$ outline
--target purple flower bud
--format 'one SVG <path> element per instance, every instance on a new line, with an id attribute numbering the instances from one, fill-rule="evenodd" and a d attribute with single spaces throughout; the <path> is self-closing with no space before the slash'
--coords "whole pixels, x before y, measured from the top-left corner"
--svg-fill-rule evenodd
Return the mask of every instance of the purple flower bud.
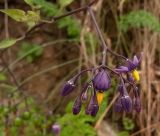
<path id="1" fill-rule="evenodd" d="M 122 108 L 121 99 L 119 97 L 114 106 L 115 111 L 117 112 L 121 112 L 123 107 Z"/>
<path id="2" fill-rule="evenodd" d="M 95 76 L 93 80 L 93 85 L 96 90 L 99 90 L 104 91 L 109 89 L 111 82 L 109 74 L 107 72 L 107 70 L 106 72 L 103 68 L 102 70 L 98 72 Z"/>
<path id="3" fill-rule="evenodd" d="M 69 94 L 74 90 L 75 86 L 75 82 L 76 78 L 73 78 L 71 79 L 65 83 L 61 92 L 61 95 L 64 96 L 65 96 Z"/>
<path id="4" fill-rule="evenodd" d="M 130 112 L 131 112 L 132 108 L 132 101 L 129 95 L 125 95 L 121 96 L 120 100 L 121 98 L 121 103 L 123 107 L 123 108 L 127 113 Z"/>
<path id="5" fill-rule="evenodd" d="M 73 108 L 72 110 L 74 115 L 76 115 L 80 112 L 82 104 L 81 97 L 81 95 L 77 97 L 74 103 Z"/>
<path id="6" fill-rule="evenodd" d="M 138 112 L 142 111 L 141 110 L 141 106 L 140 97 L 136 97 L 133 99 L 133 103 L 134 109 Z"/>
<path id="7" fill-rule="evenodd" d="M 82 93 L 82 98 L 81 96 L 82 101 L 87 101 L 88 96 L 86 95 L 88 95 L 87 92 L 88 91 L 86 91 Z"/>
<path id="8" fill-rule="evenodd" d="M 55 135 L 58 136 L 60 135 L 60 129 L 61 131 L 60 125 L 56 124 L 52 125 L 52 130 Z"/>
<path id="9" fill-rule="evenodd" d="M 94 96 L 92 96 L 88 106 L 87 105 L 86 114 L 88 114 L 92 116 L 96 116 L 97 113 L 99 109 L 98 103 L 96 95 L 96 94 L 95 90 L 93 95 Z"/>
<path id="10" fill-rule="evenodd" d="M 87 94 L 88 96 L 88 89 L 92 86 L 88 83 L 84 85 L 83 88 L 81 97 L 82 101 L 86 101 L 88 97 Z"/>

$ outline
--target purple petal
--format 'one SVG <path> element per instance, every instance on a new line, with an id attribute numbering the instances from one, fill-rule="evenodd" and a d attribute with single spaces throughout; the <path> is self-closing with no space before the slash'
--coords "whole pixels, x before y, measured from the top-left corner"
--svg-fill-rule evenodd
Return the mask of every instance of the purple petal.
<path id="1" fill-rule="evenodd" d="M 138 66 L 134 65 L 134 63 L 130 60 L 128 58 L 127 62 L 127 66 L 129 71 L 131 71 L 137 67 Z"/>
<path id="2" fill-rule="evenodd" d="M 130 95 L 125 95 L 120 98 L 121 99 L 121 103 L 123 107 L 124 110 L 128 113 L 132 111 L 132 101 L 130 97 L 128 96 Z"/>
<path id="3" fill-rule="evenodd" d="M 94 92 L 93 96 L 92 96 L 90 101 L 86 109 L 86 114 L 93 116 L 97 116 L 96 115 L 99 109 L 98 103 L 95 91 Z"/>
<path id="4" fill-rule="evenodd" d="M 73 107 L 73 109 L 72 110 L 74 115 L 76 115 L 80 112 L 82 104 L 81 97 L 82 96 L 78 96 L 75 101 Z"/>
<path id="5" fill-rule="evenodd" d="M 111 82 L 111 80 L 109 74 L 106 72 L 108 71 L 102 70 L 98 72 L 95 76 L 93 80 L 93 85 L 96 90 L 100 90 L 104 91 L 109 89 Z"/>
<path id="6" fill-rule="evenodd" d="M 65 96 L 69 94 L 74 90 L 75 86 L 74 82 L 71 80 L 70 80 L 66 82 L 63 87 L 61 93 L 62 96 Z"/>
<path id="7" fill-rule="evenodd" d="M 128 68 L 129 67 L 121 66 L 120 67 L 115 69 L 115 71 L 121 73 L 125 73 L 129 71 Z"/>
<path id="8" fill-rule="evenodd" d="M 89 83 L 85 83 L 83 86 L 81 94 L 81 99 L 82 101 L 86 101 L 88 97 L 88 90 L 91 86 L 91 84 Z"/>
<path id="9" fill-rule="evenodd" d="M 134 56 L 133 60 L 133 64 L 137 66 L 139 65 L 139 61 L 137 57 L 138 56 Z"/>

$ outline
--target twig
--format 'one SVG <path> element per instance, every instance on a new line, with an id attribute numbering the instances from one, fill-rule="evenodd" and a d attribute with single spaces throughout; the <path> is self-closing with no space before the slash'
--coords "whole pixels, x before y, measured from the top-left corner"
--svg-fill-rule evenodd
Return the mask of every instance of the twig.
<path id="1" fill-rule="evenodd" d="M 101 41 L 103 50 L 103 54 L 102 65 L 105 65 L 106 62 L 106 58 L 107 46 L 101 31 L 95 18 L 95 16 L 90 6 L 88 6 L 88 11 L 90 15 L 96 29 L 98 35 Z"/>

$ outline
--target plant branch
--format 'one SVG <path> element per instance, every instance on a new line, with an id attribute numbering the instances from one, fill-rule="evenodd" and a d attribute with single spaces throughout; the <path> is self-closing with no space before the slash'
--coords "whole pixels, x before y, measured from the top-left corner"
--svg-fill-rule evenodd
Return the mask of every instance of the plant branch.
<path id="1" fill-rule="evenodd" d="M 44 21 L 34 26 L 27 31 L 24 35 L 17 39 L 21 40 L 25 39 L 29 34 L 35 30 L 35 29 L 40 27 L 47 23 L 54 23 L 55 21 L 59 21 L 58 20 L 63 18 L 64 17 L 65 17 L 78 13 L 82 11 L 87 10 L 88 6 L 92 6 L 96 1 L 97 3 L 97 0 L 94 0 L 92 1 L 83 7 L 81 7 L 77 9 L 74 10 L 62 15 L 54 17 L 52 17 L 51 21 L 45 21 L 44 23 Z"/>
<path id="2" fill-rule="evenodd" d="M 102 65 L 105 65 L 106 61 L 106 58 L 107 46 L 101 31 L 99 27 L 94 14 L 90 6 L 88 6 L 88 11 L 90 15 L 96 29 L 98 35 L 102 43 L 103 52 Z"/>

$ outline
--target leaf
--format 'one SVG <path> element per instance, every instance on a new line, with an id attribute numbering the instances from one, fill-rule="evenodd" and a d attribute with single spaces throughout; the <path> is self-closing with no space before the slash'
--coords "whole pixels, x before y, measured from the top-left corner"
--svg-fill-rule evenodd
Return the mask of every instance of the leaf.
<path id="1" fill-rule="evenodd" d="M 25 3 L 32 7 L 34 6 L 33 0 L 24 0 Z"/>
<path id="2" fill-rule="evenodd" d="M 32 27 L 37 24 L 40 20 L 40 13 L 38 12 L 31 11 L 27 11 L 26 20 L 25 21 L 29 27 Z"/>
<path id="3" fill-rule="evenodd" d="M 6 14 L 13 19 L 20 22 L 25 18 L 25 12 L 23 10 L 17 9 L 2 9 L 4 10 L 0 10 L 0 12 L 2 12 Z"/>
<path id="4" fill-rule="evenodd" d="M 153 31 L 156 32 L 160 32 L 160 23 L 157 17 L 153 14 L 150 12 L 143 10 L 139 10 L 137 11 L 132 11 L 125 15 L 120 16 L 120 21 L 119 19 L 118 25 L 119 29 L 123 31 L 124 32 L 128 31 L 128 29 L 133 28 L 148 28 L 148 29 Z"/>
<path id="5" fill-rule="evenodd" d="M 0 10 L 2 12 L 6 14 L 16 21 L 20 22 L 24 22 L 25 23 L 30 27 L 34 26 L 38 22 L 40 21 L 40 12 L 38 11 L 27 11 L 27 13 L 25 13 L 25 11 L 17 9 L 8 9 L 6 10 Z"/>
<path id="6" fill-rule="evenodd" d="M 8 48 L 9 47 L 13 45 L 17 42 L 17 39 L 7 39 L 0 42 L 0 49 Z"/>
<path id="7" fill-rule="evenodd" d="M 74 0 L 59 0 L 59 5 L 60 3 L 61 8 L 63 8 L 72 3 Z"/>

